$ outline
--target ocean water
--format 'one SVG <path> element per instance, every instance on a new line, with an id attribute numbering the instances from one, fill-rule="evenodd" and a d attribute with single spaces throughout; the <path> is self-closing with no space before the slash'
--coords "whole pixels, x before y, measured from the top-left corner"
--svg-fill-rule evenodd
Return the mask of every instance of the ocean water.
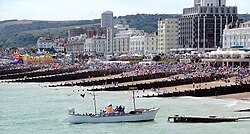
<path id="1" fill-rule="evenodd" d="M 85 92 L 83 87 L 61 87 L 53 88 L 43 87 L 50 83 L 30 83 L 26 84 L 16 83 L 0 83 L 0 134 L 76 134 L 80 133 L 97 134 L 176 134 L 184 133 L 187 134 L 219 134 L 223 133 L 228 134 L 250 134 L 250 120 L 236 122 L 222 123 L 197 123 L 193 124 L 187 123 L 170 123 L 167 121 L 167 117 L 173 115 L 187 115 L 206 116 L 211 115 L 237 117 L 244 116 L 250 116 L 250 113 L 236 113 L 233 111 L 240 109 L 250 108 L 250 102 L 231 99 L 223 100 L 224 99 L 204 98 L 183 97 L 181 98 L 139 98 L 136 100 L 137 108 L 142 108 L 161 107 L 154 121 L 133 123 L 122 123 L 78 124 L 71 124 L 67 122 L 67 109 L 74 106 L 77 112 L 86 113 L 94 112 L 93 101 L 93 96 L 90 94 Z M 128 111 L 132 109 L 132 105 L 131 92 L 96 92 L 97 106 L 98 111 L 111 103 L 114 105 L 126 105 L 125 111 Z M 87 93 L 84 99 L 79 96 L 80 93 Z M 138 94 L 142 94 L 139 90 Z"/>

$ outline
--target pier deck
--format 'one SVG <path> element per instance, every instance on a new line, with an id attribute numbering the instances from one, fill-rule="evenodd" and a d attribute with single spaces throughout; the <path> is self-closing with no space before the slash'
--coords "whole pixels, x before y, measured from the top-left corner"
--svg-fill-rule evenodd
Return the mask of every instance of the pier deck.
<path id="1" fill-rule="evenodd" d="M 181 116 L 175 115 L 177 116 L 172 116 L 168 117 L 168 121 L 172 123 L 207 123 L 222 122 L 236 122 L 240 119 L 239 118 L 233 117 L 222 117 L 210 116 L 206 117 L 190 116 Z"/>

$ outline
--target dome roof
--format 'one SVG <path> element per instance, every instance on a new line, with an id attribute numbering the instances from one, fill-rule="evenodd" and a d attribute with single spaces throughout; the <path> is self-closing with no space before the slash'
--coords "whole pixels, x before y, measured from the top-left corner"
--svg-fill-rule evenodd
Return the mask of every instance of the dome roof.
<path id="1" fill-rule="evenodd" d="M 110 14 L 111 15 L 112 14 L 113 16 L 113 12 L 111 11 L 106 11 L 101 14 Z"/>

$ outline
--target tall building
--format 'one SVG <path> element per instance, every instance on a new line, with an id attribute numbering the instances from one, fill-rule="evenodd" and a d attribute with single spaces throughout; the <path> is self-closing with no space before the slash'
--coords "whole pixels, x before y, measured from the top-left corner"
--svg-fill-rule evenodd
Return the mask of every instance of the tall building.
<path id="1" fill-rule="evenodd" d="M 112 30 L 114 26 L 113 21 L 113 12 L 109 11 L 105 11 L 107 12 L 103 12 L 101 15 L 101 27 L 112 28 Z"/>
<path id="2" fill-rule="evenodd" d="M 183 10 L 183 14 L 180 20 L 180 35 L 179 42 L 181 46 L 180 50 L 186 52 L 193 51 L 197 51 L 202 52 L 214 50 L 219 46 L 222 46 L 222 40 L 223 30 L 225 26 L 233 22 L 236 22 L 238 18 L 237 15 L 237 7 L 235 6 L 230 7 L 226 6 L 226 0 L 194 0 L 194 7 L 188 8 L 184 8 Z"/>
<path id="3" fill-rule="evenodd" d="M 224 30 L 223 35 L 223 48 L 235 48 L 239 47 L 246 48 L 250 49 L 250 21 L 243 23 L 239 25 L 240 26 L 234 25 L 237 27 L 232 26 L 232 24 L 228 25 Z"/>
<path id="4" fill-rule="evenodd" d="M 106 50 L 105 54 L 108 55 L 112 55 L 114 54 L 113 45 L 114 29 L 113 14 L 113 12 L 109 11 L 105 11 L 107 12 L 103 12 L 101 15 L 101 26 L 102 28 L 106 28 L 106 34 L 107 32 L 106 39 L 106 45 L 107 43 L 106 47 L 105 52 Z"/>
<path id="5" fill-rule="evenodd" d="M 173 49 L 174 51 L 177 47 L 178 49 L 179 31 L 179 21 L 178 19 L 170 18 L 169 19 L 165 19 L 163 20 L 159 19 L 158 22 L 158 53 L 161 54 L 169 54 L 173 53 Z"/>

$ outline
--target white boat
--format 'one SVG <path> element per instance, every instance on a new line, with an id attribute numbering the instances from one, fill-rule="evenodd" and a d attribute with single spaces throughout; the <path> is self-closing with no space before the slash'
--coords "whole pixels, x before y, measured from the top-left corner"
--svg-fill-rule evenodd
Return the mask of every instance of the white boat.
<path id="1" fill-rule="evenodd" d="M 87 123 L 105 123 L 124 122 L 138 122 L 149 121 L 154 120 L 155 117 L 159 109 L 160 108 L 142 109 L 137 109 L 136 110 L 135 105 L 134 88 L 133 91 L 133 98 L 134 110 L 127 113 L 124 112 L 124 108 L 119 108 L 119 110 L 114 110 L 114 112 L 111 104 L 111 112 L 107 110 L 105 111 L 101 111 L 98 115 L 96 112 L 96 104 L 95 93 L 93 92 L 94 99 L 95 113 L 96 114 L 82 114 L 76 113 L 74 108 L 69 109 L 68 112 L 68 120 L 69 122 L 74 124 Z"/>
<path id="2" fill-rule="evenodd" d="M 128 113 L 120 114 L 115 114 L 117 113 L 111 114 L 104 114 L 88 115 L 78 114 L 74 113 L 74 109 L 69 110 L 68 119 L 69 122 L 74 124 L 85 123 L 105 123 L 124 122 L 138 122 L 149 121 L 154 120 L 155 117 L 159 109 L 160 108 L 153 108 L 151 109 L 136 109 L 136 111 L 132 111 Z"/>

